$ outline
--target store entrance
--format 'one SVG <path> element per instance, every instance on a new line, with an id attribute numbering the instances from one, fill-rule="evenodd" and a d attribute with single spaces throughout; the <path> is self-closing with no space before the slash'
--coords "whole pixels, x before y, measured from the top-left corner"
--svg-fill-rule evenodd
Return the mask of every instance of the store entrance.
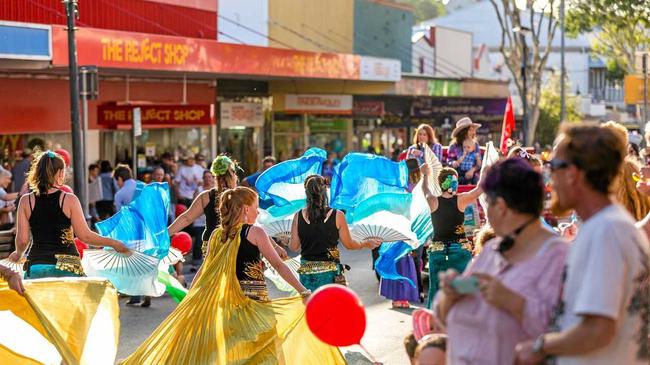
<path id="1" fill-rule="evenodd" d="M 237 161 L 243 170 L 244 176 L 249 175 L 257 171 L 259 164 L 259 133 L 256 128 L 244 127 L 233 127 L 231 128 L 225 128 L 221 130 L 221 136 L 222 146 L 221 151 Z"/>

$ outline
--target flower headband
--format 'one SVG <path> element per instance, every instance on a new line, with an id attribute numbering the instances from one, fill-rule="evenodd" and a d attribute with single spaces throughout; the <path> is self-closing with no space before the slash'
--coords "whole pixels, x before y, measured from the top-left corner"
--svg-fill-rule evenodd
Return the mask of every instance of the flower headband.
<path id="1" fill-rule="evenodd" d="M 454 175 L 448 175 L 441 185 L 441 188 L 449 193 L 451 193 L 457 190 L 458 186 L 458 182 L 457 178 L 456 180 Z"/>
<path id="2" fill-rule="evenodd" d="M 234 169 L 238 168 L 238 164 L 227 156 L 223 155 L 219 155 L 213 162 L 211 167 L 211 171 L 213 175 L 218 176 L 225 175 L 227 172 L 229 167 L 233 166 L 231 167 Z"/>

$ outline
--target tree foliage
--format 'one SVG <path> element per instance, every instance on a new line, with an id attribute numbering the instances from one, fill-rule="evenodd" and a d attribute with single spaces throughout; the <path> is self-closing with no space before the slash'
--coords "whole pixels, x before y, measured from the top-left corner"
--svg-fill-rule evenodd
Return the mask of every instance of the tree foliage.
<path id="1" fill-rule="evenodd" d="M 418 23 L 427 20 L 445 15 L 446 11 L 444 6 L 440 0 L 399 0 L 398 2 L 408 5 L 412 6 L 414 9 L 413 13 L 414 13 L 415 22 Z"/>
<path id="2" fill-rule="evenodd" d="M 490 0 L 495 10 L 501 30 L 501 42 L 500 49 L 506 65 L 511 72 L 520 96 L 527 99 L 527 121 L 526 142 L 532 144 L 540 115 L 539 105 L 544 72 L 552 47 L 552 43 L 558 27 L 558 23 L 555 18 L 557 15 L 559 0 L 527 0 L 524 8 L 517 0 Z M 528 52 L 525 72 L 527 83 L 527 95 L 524 95 L 523 87 L 524 83 L 521 68 L 524 57 L 524 44 Z M 528 35 L 523 35 L 514 31 L 517 27 L 529 29 Z"/>
<path id="3" fill-rule="evenodd" d="M 607 58 L 612 59 L 628 73 L 634 73 L 635 52 L 650 50 L 650 1 L 646 0 L 567 0 L 567 32 L 571 35 L 593 31 L 600 31 L 595 41 L 594 52 Z"/>
<path id="4" fill-rule="evenodd" d="M 546 82 L 542 89 L 540 103 L 539 102 L 540 113 L 539 122 L 537 126 L 536 140 L 542 145 L 552 145 L 557 134 L 560 123 L 561 105 L 560 95 L 558 91 L 560 87 L 560 74 L 553 74 Z M 567 96 L 566 101 L 566 120 L 570 122 L 576 122 L 582 120 L 579 111 L 578 97 L 574 96 Z"/>

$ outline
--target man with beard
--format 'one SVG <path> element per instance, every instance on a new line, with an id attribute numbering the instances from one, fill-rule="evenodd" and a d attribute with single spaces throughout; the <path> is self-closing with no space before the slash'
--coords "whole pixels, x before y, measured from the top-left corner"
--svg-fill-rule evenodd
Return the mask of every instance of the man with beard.
<path id="1" fill-rule="evenodd" d="M 583 222 L 568 257 L 562 294 L 559 303 L 552 316 L 551 332 L 540 336 L 536 340 L 520 343 L 516 350 L 517 364 L 538 364 L 548 356 L 556 356 L 559 364 L 647 364 L 650 357 L 648 349 L 648 311 L 650 307 L 649 246 L 646 236 L 635 227 L 635 221 L 623 207 L 610 201 L 610 185 L 618 173 L 626 153 L 625 141 L 612 130 L 594 125 L 564 125 L 549 164 L 555 197 L 553 204 L 556 212 L 574 209 Z"/>

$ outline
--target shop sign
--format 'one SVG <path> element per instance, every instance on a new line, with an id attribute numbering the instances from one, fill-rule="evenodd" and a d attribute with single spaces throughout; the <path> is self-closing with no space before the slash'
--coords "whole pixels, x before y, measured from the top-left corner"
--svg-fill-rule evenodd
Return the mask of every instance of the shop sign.
<path id="1" fill-rule="evenodd" d="M 141 109 L 141 121 L 142 125 L 207 125 L 212 124 L 211 111 L 211 105 L 142 105 L 138 107 Z M 133 123 L 133 106 L 125 105 L 104 104 L 98 106 L 98 112 L 97 117 L 99 125 L 113 126 Z"/>
<path id="2" fill-rule="evenodd" d="M 263 107 L 261 103 L 222 102 L 220 105 L 220 124 L 223 128 L 236 127 L 262 127 L 264 124 L 264 118 Z"/>
<path id="3" fill-rule="evenodd" d="M 19 23 L 4 21 L 0 21 L 0 59 L 32 60 L 41 61 L 48 61 L 52 59 L 51 38 L 51 30 L 50 26 L 35 24 Z"/>
<path id="4" fill-rule="evenodd" d="M 356 116 L 367 116 L 382 117 L 385 112 L 384 105 L 384 101 L 354 101 L 353 108 L 353 114 Z"/>
<path id="5" fill-rule="evenodd" d="M 134 69 L 216 73 L 234 75 L 250 75 L 358 80 L 360 73 L 360 56 L 351 54 L 312 52 L 224 43 L 213 40 L 188 38 L 111 30 L 81 27 L 76 34 L 79 64 L 91 64 L 107 68 Z M 67 35 L 64 26 L 53 26 L 52 36 L 53 52 L 52 65 L 60 67 L 68 65 Z"/>
<path id="6" fill-rule="evenodd" d="M 360 65 L 360 80 L 377 81 L 399 81 L 401 78 L 401 64 L 400 60 L 379 58 L 366 56 L 361 56 Z"/>
<path id="7" fill-rule="evenodd" d="M 458 80 L 443 80 L 437 79 L 433 80 L 421 79 L 401 79 L 396 85 L 396 94 L 399 95 L 435 96 L 452 97 L 457 97 L 461 96 L 461 82 Z"/>
<path id="8" fill-rule="evenodd" d="M 411 115 L 417 117 L 441 116 L 458 115 L 481 116 L 502 116 L 506 105 L 507 99 L 492 99 L 470 98 L 416 98 L 412 104 Z"/>
<path id="9" fill-rule="evenodd" d="M 308 122 L 310 133 L 338 132 L 342 132 L 346 131 L 349 123 L 348 120 L 342 119 L 310 119 Z"/>
<path id="10" fill-rule="evenodd" d="M 353 99 L 352 95 L 319 95 L 313 94 L 309 95 L 305 94 L 299 95 L 289 94 L 285 96 L 285 112 L 292 113 L 330 114 L 352 114 L 352 109 Z"/>
<path id="11" fill-rule="evenodd" d="M 643 76 L 637 75 L 626 75 L 624 82 L 624 100 L 626 104 L 639 104 L 643 103 L 644 80 Z M 650 98 L 650 90 L 648 90 L 648 98 Z"/>

